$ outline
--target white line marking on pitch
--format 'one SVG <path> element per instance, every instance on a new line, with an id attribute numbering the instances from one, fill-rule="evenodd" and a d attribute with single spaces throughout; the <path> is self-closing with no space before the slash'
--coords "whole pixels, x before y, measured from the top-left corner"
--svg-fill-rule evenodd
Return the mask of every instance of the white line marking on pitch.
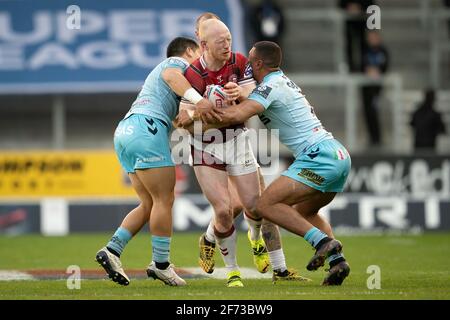
<path id="1" fill-rule="evenodd" d="M 31 275 L 27 273 L 14 270 L 0 270 L 0 281 L 4 281 L 23 280 L 35 280 L 35 278 Z"/>

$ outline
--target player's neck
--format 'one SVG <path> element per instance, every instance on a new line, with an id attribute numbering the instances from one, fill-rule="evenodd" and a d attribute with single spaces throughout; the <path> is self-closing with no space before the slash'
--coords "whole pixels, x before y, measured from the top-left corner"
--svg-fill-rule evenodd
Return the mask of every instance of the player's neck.
<path id="1" fill-rule="evenodd" d="M 213 71 L 217 71 L 221 69 L 227 62 L 228 61 L 223 61 L 215 59 L 206 52 L 205 51 L 203 55 L 204 59 L 205 64 L 206 62 L 206 66 L 209 70 Z"/>
<path id="2" fill-rule="evenodd" d="M 276 68 L 272 68 L 268 69 L 265 69 L 263 70 L 257 75 L 254 73 L 255 80 L 259 83 L 261 83 L 268 74 L 272 74 L 271 73 L 280 71 L 282 69 Z"/>

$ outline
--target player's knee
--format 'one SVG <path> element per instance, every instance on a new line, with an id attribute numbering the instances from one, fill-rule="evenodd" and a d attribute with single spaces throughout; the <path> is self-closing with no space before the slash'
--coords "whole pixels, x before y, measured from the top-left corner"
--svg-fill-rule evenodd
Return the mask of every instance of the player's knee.
<path id="1" fill-rule="evenodd" d="M 246 209 L 248 213 L 250 213 L 252 217 L 257 218 L 258 216 L 256 208 L 257 206 L 258 199 L 255 197 L 253 198 L 251 198 L 245 199 L 244 203 L 245 209 Z"/>
<path id="2" fill-rule="evenodd" d="M 146 199 L 141 202 L 142 211 L 143 210 L 146 214 L 150 214 L 152 209 L 153 203 L 151 199 Z"/>
<path id="3" fill-rule="evenodd" d="M 171 204 L 172 205 L 173 205 L 175 198 L 174 193 L 172 192 L 168 194 L 164 197 L 164 201 Z"/>
<path id="4" fill-rule="evenodd" d="M 262 199 L 260 197 L 260 199 L 256 201 L 254 212 L 254 214 L 258 216 L 258 217 L 265 218 L 267 214 L 268 210 L 268 203 Z"/>
<path id="5" fill-rule="evenodd" d="M 230 220 L 231 216 L 231 209 L 228 207 L 222 206 L 224 207 L 213 208 L 215 209 L 215 213 L 216 217 L 217 218 L 221 220 Z"/>
<path id="6" fill-rule="evenodd" d="M 222 205 L 218 205 L 214 206 L 215 217 L 215 221 L 219 226 L 224 227 L 231 227 L 232 222 L 233 220 L 232 213 L 232 209 L 228 206 L 224 204 L 220 204 Z"/>
<path id="7" fill-rule="evenodd" d="M 157 195 L 153 195 L 154 199 L 154 201 L 159 203 L 162 205 L 172 207 L 175 199 L 174 193 L 173 192 L 170 192 L 166 193 L 162 193 Z"/>

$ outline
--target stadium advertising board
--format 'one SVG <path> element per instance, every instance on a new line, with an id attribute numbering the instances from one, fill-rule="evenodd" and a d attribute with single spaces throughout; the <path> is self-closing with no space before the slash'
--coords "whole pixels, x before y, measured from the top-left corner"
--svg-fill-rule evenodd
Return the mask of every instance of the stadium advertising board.
<path id="1" fill-rule="evenodd" d="M 0 204 L 0 234 L 6 234 L 11 235 L 27 233 L 36 233 L 40 232 L 40 206 L 37 204 Z"/>
<path id="2" fill-rule="evenodd" d="M 22 197 L 50 197 L 61 196 L 65 197 L 76 196 L 134 196 L 134 192 L 126 175 L 122 170 L 114 152 L 108 151 L 79 152 L 75 151 L 53 152 L 38 151 L 34 152 L 0 153 L 0 198 Z"/>
<path id="3" fill-rule="evenodd" d="M 450 230 L 450 159 L 446 156 L 381 156 L 376 158 L 364 156 L 352 156 L 352 170 L 344 193 L 338 195 L 336 199 L 328 206 L 322 209 L 321 213 L 329 219 L 333 226 L 346 232 L 359 231 L 398 230 L 410 231 L 425 230 Z M 178 231 L 202 230 L 207 226 L 213 211 L 201 193 L 191 168 L 184 166 L 179 168 L 177 183 L 178 193 L 174 206 L 174 229 Z M 73 225 L 79 231 L 82 224 L 74 222 L 84 220 L 83 217 L 74 218 L 84 212 L 85 217 L 90 212 L 98 210 L 97 206 L 79 204 L 73 204 L 70 208 L 78 213 L 73 218 Z M 236 225 L 243 230 L 247 228 L 243 220 L 239 219 Z M 117 222 L 126 213 L 117 211 Z M 110 213 L 115 210 L 108 208 Z M 130 210 L 134 204 L 129 206 Z M 289 161 L 284 162 L 289 165 Z"/>
<path id="4" fill-rule="evenodd" d="M 234 50 L 245 52 L 241 22 L 242 9 L 238 0 L 205 1 L 201 0 L 182 1 L 176 0 L 159 0 L 145 1 L 133 0 L 123 1 L 117 0 L 99 1 L 79 0 L 75 2 L 66 0 L 26 0 L 18 1 L 6 0 L 1 2 L 0 13 L 0 93 L 66 93 L 81 92 L 138 91 L 149 71 L 164 58 L 167 45 L 175 36 L 185 36 L 194 37 L 194 27 L 197 16 L 203 12 L 208 11 L 218 14 L 229 27 L 233 35 Z"/>
<path id="5" fill-rule="evenodd" d="M 425 155 L 419 156 L 362 156 L 352 157 L 352 169 L 347 182 L 345 192 L 356 193 L 367 193 L 379 195 L 406 195 L 414 197 L 420 197 L 432 195 L 450 199 L 450 157 L 446 156 Z"/>
<path id="6" fill-rule="evenodd" d="M 404 157 L 380 157 L 375 160 L 354 155 L 351 174 L 346 192 L 339 194 L 331 204 L 321 210 L 321 214 L 325 216 L 337 230 L 345 232 L 376 231 L 394 230 L 401 231 L 439 231 L 450 230 L 450 196 L 448 188 L 450 181 L 449 158 L 444 156 Z M 83 200 L 70 197 L 64 200 L 46 204 L 38 197 L 34 202 L 33 212 L 40 210 L 41 229 L 47 225 L 42 221 L 54 221 L 55 208 L 60 208 L 63 218 L 56 228 L 57 233 L 64 229 L 68 232 L 107 231 L 115 229 L 125 215 L 137 205 L 137 199 L 132 197 L 128 198 L 110 194 L 116 188 L 126 188 L 126 194 L 133 194 L 127 180 L 112 152 L 104 155 L 100 152 L 89 156 L 85 153 L 66 156 L 66 163 L 86 163 L 91 160 L 92 169 L 84 171 L 85 180 L 79 180 L 84 183 L 91 181 L 92 185 L 84 189 L 98 192 L 109 193 L 109 197 L 92 196 Z M 176 199 L 173 210 L 173 225 L 175 231 L 203 230 L 207 226 L 212 215 L 212 209 L 201 192 L 192 169 L 186 165 L 177 167 Z M 24 205 L 21 201 L 12 199 L 13 190 L 8 190 L 10 196 L 0 198 L 0 219 L 0 233 L 31 230 L 27 219 L 35 219 L 33 214 L 24 215 Z M 8 175 L 5 171 L 5 155 L 0 160 L 0 194 L 4 195 L 4 186 L 13 180 L 5 180 Z M 242 230 L 247 230 L 241 216 L 235 225 Z M 70 173 L 63 173 L 54 181 L 62 181 L 64 177 L 70 177 Z M 48 197 L 58 197 L 54 194 L 45 194 L 44 201 Z M 29 172 L 26 176 L 30 179 L 37 173 Z M 27 163 L 25 156 L 21 154 L 22 164 Z M 89 172 L 96 176 L 94 180 L 87 176 Z M 34 154 L 35 161 L 41 159 L 38 154 Z M 21 176 L 16 172 L 16 178 Z M 53 160 L 59 157 L 53 156 Z"/>

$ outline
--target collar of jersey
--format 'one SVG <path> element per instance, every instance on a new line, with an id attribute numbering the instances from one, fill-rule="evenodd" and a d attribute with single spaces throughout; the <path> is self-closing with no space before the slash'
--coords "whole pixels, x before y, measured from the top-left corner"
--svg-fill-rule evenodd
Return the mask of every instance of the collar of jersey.
<path id="1" fill-rule="evenodd" d="M 271 76 L 279 75 L 283 74 L 282 70 L 279 70 L 271 72 L 264 77 L 262 82 L 264 82 L 268 81 Z"/>
<path id="2" fill-rule="evenodd" d="M 186 64 L 189 65 L 189 62 L 185 59 L 183 57 L 177 56 L 172 56 L 171 58 L 173 59 L 180 60 Z"/>

